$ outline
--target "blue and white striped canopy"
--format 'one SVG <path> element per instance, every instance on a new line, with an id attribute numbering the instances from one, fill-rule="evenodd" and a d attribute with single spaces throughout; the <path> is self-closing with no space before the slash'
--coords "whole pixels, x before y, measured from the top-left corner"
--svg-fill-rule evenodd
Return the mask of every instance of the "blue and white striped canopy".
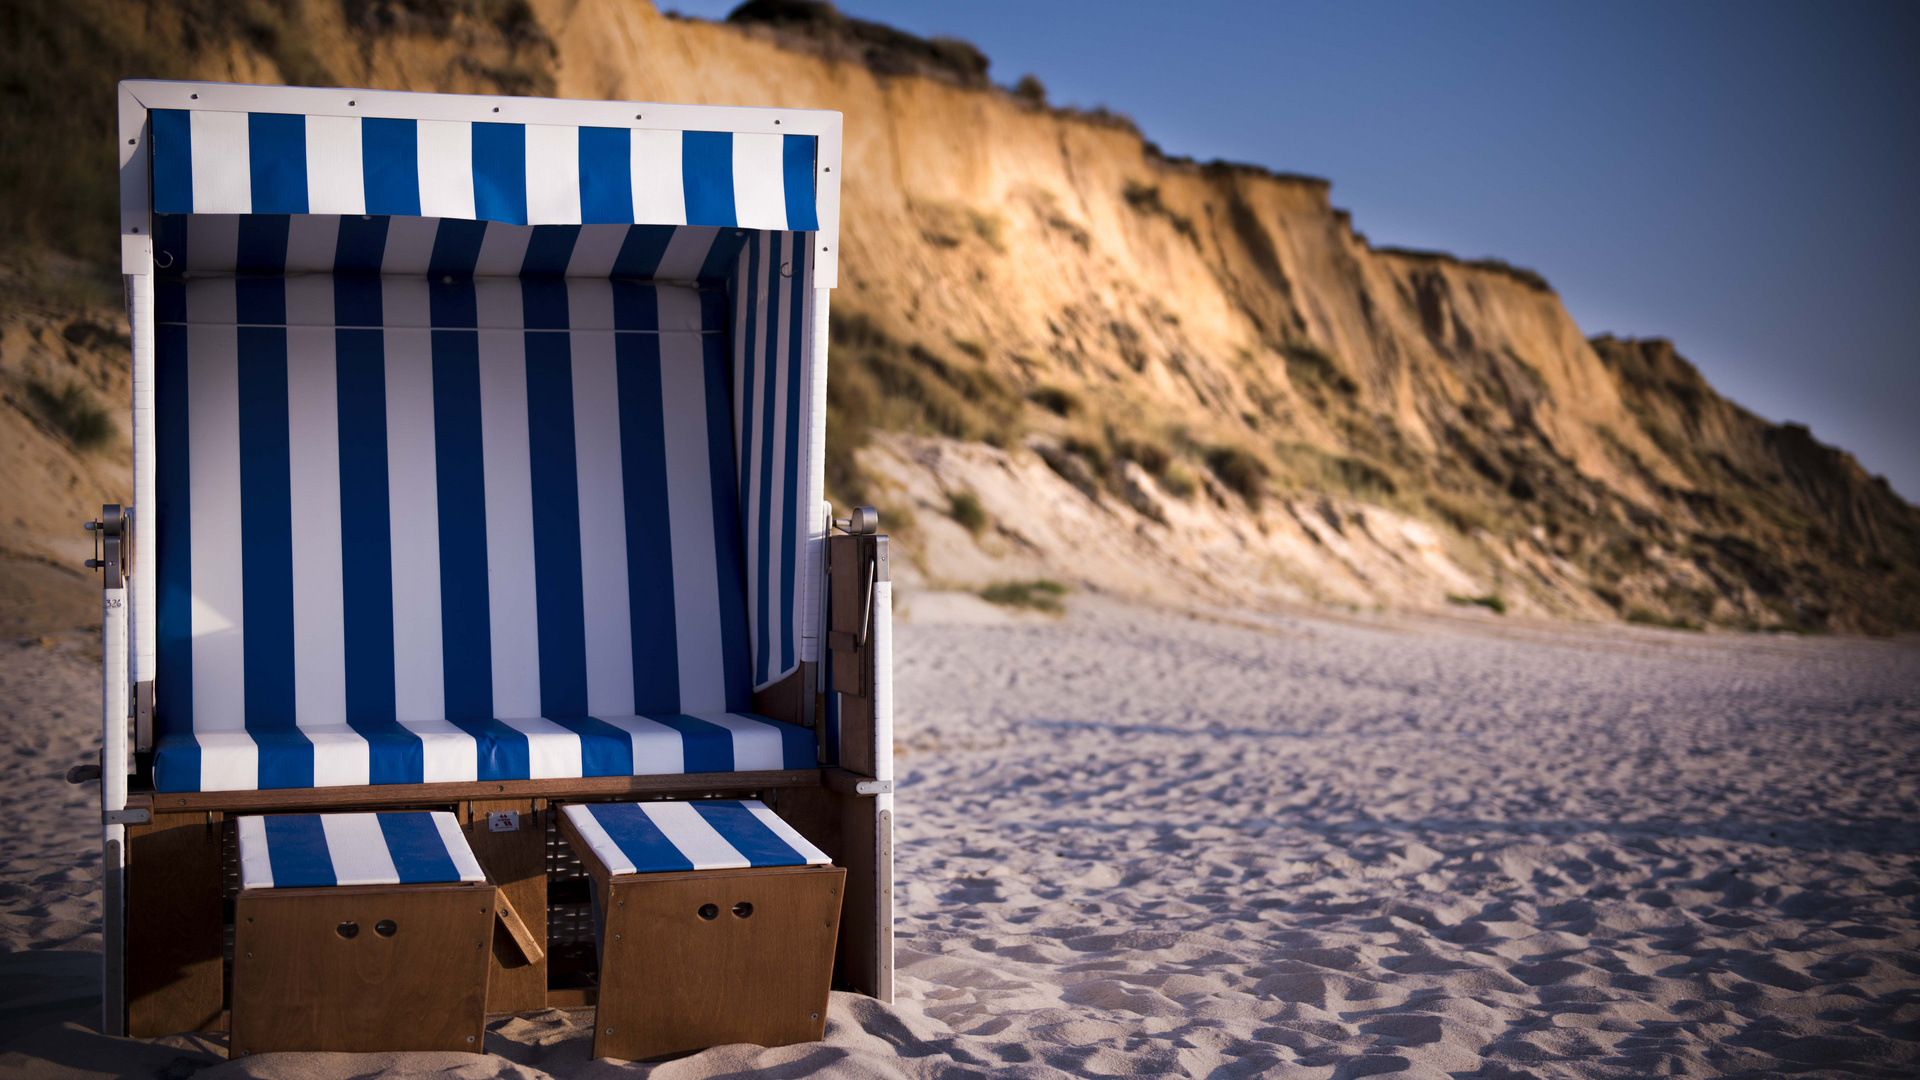
<path id="1" fill-rule="evenodd" d="M 248 816 L 237 819 L 241 884 L 244 889 L 484 882 L 486 878 L 452 813 L 446 812 L 391 812 Z"/>
<path id="2" fill-rule="evenodd" d="M 758 868 L 831 864 L 829 858 L 759 800 L 705 800 L 689 802 L 602 803 L 566 805 L 561 811 L 589 846 L 590 852 L 613 876 L 673 871 Z"/>
<path id="3" fill-rule="evenodd" d="M 156 351 L 158 657 L 155 780 L 163 792 L 802 768 L 815 764 L 813 732 L 747 714 L 751 693 L 795 669 L 801 616 L 795 596 L 806 525 L 800 487 L 802 371 L 813 296 L 803 234 L 691 226 L 516 226 L 451 218 L 188 214 L 157 218 Z"/>
<path id="4" fill-rule="evenodd" d="M 521 225 L 638 224 L 714 226 L 786 231 L 818 230 L 814 170 L 818 142 L 814 136 L 167 109 L 152 109 L 152 209 L 161 214 L 313 214 L 384 215 L 479 220 Z"/>

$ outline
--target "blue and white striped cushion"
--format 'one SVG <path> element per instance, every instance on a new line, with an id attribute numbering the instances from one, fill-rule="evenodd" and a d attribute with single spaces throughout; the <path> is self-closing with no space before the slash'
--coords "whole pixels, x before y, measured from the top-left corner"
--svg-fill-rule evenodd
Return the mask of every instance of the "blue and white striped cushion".
<path id="1" fill-rule="evenodd" d="M 710 801 L 574 804 L 561 809 L 598 860 L 615 876 L 670 871 L 757 868 L 830 864 L 829 858 L 759 800 L 714 800 Z"/>
<path id="2" fill-rule="evenodd" d="M 794 260 L 792 244 L 778 235 L 742 239 L 729 260 L 756 343 L 727 352 L 727 306 L 717 292 L 612 279 L 476 277 L 469 261 L 440 276 L 326 274 L 164 278 L 157 289 L 158 785 L 163 792 L 796 768 L 814 765 L 812 733 L 744 713 L 751 690 L 794 668 L 799 379 L 789 375 L 806 295 L 777 288 Z M 237 218 L 235 251 L 276 237 L 284 266 L 293 224 Z M 198 217 L 183 234 L 187 251 L 204 249 Z M 432 258 L 458 247 L 440 222 Z M 350 246 L 335 220 L 335 248 Z"/>
<path id="3" fill-rule="evenodd" d="M 400 812 L 253 816 L 237 818 L 241 880 L 244 889 L 478 882 L 487 880 L 452 813 L 445 812 Z"/>
<path id="4" fill-rule="evenodd" d="M 810 231 L 818 230 L 814 174 L 817 139 L 808 135 L 681 131 L 156 109 L 151 111 L 153 208 L 161 214 L 339 214 L 461 218 L 517 224 L 662 224 Z"/>

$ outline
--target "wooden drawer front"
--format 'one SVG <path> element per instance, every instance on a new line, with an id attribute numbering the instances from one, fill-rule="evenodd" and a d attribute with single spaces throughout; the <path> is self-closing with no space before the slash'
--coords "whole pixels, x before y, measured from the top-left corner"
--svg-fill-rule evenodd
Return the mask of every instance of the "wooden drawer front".
<path id="1" fill-rule="evenodd" d="M 285 1051 L 328 1051 L 483 1050 L 486 994 L 497 889 L 491 885 L 456 884 L 255 890 L 242 892 L 237 902 L 230 1056 Z M 383 920 L 395 924 L 391 937 L 378 931 Z M 358 930 L 344 937 L 339 928 L 349 922 Z"/>
<path id="2" fill-rule="evenodd" d="M 594 1056 L 638 1060 L 736 1042 L 775 1046 L 822 1039 L 846 872 L 838 867 L 814 866 L 730 871 L 716 870 L 614 877 L 604 892 L 599 1003 Z M 699 912 L 709 904 L 716 916 L 707 920 Z M 735 915 L 739 905 L 751 905 L 751 915 Z"/>

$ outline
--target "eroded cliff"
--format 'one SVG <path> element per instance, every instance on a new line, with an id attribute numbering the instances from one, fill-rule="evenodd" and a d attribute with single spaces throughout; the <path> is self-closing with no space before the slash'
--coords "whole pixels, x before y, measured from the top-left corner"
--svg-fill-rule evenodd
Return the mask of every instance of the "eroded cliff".
<path id="1" fill-rule="evenodd" d="M 1920 626 L 1920 515 L 1845 454 L 1725 402 L 1663 341 L 1588 340 L 1540 276 L 1500 264 L 1372 247 L 1318 179 L 1165 158 L 1122 118 L 1060 110 L 987 83 L 985 58 L 959 42 L 927 43 L 794 3 L 761 3 L 734 26 L 665 17 L 641 0 L 320 0 L 228 5 L 95 1 L 20 7 L 22 58 L 40 34 L 45 79 L 12 94 L 5 132 L 49 149 L 45 160 L 10 167 L 7 196 L 66 208 L 13 226 L 16 262 L 54 246 L 97 260 L 111 241 L 106 148 L 113 78 L 142 75 L 839 109 L 846 114 L 842 281 L 834 302 L 829 494 L 882 505 L 922 581 L 967 587 L 1040 575 L 1179 602 L 1330 601 L 1367 607 L 1430 607 L 1491 596 L 1510 609 L 1569 617 L 1877 632 Z M 54 148 L 50 117 L 99 141 L 100 152 Z M 50 99 L 45 77 L 86 88 L 85 99 Z M 41 305 L 42 321 L 100 320 Z"/>

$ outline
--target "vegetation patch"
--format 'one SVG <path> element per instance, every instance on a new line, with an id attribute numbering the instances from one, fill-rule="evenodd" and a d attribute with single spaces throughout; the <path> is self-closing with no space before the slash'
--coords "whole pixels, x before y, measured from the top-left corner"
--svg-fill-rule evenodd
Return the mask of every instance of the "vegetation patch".
<path id="1" fill-rule="evenodd" d="M 1331 453 L 1307 443 L 1282 442 L 1275 444 L 1275 453 L 1286 468 L 1291 483 L 1300 490 L 1343 493 L 1358 500 L 1382 503 L 1392 500 L 1400 493 L 1401 488 L 1387 468 L 1361 457 Z"/>
<path id="2" fill-rule="evenodd" d="M 1071 417 L 1080 412 L 1082 408 L 1082 403 L 1079 397 L 1070 391 L 1054 385 L 1042 385 L 1029 392 L 1027 396 L 1032 401 L 1051 412 L 1064 418 Z"/>
<path id="3" fill-rule="evenodd" d="M 1332 357 L 1317 345 L 1303 341 L 1293 341 L 1282 347 L 1290 382 L 1324 409 L 1328 400 L 1328 392 L 1349 400 L 1357 396 L 1359 387 Z"/>
<path id="4" fill-rule="evenodd" d="M 28 397 L 48 424 L 67 439 L 75 447 L 83 451 L 99 448 L 107 443 L 114 432 L 113 420 L 89 393 L 76 383 L 70 383 L 58 391 L 38 379 L 30 379 L 27 384 Z"/>
<path id="5" fill-rule="evenodd" d="M 1265 494 L 1265 482 L 1269 472 L 1268 468 L 1258 457 L 1241 447 L 1224 445 L 1208 449 L 1205 459 L 1206 464 L 1223 485 L 1241 496 L 1252 510 L 1259 511 Z"/>
<path id="6" fill-rule="evenodd" d="M 989 524 L 988 516 L 978 499 L 972 492 L 948 492 L 948 516 L 977 538 L 985 531 Z"/>
<path id="7" fill-rule="evenodd" d="M 832 321 L 833 378 L 829 380 L 826 479 L 829 498 L 850 506 L 870 502 L 855 456 L 876 429 L 938 435 L 1004 447 L 1014 444 L 1021 433 L 1022 399 L 978 359 L 968 354 L 945 355 L 924 345 L 898 340 L 858 314 L 839 315 Z"/>
<path id="8" fill-rule="evenodd" d="M 1065 585 L 1049 579 L 1037 579 L 1032 581 L 995 583 L 978 594 L 989 602 L 1004 606 L 1033 609 L 1053 614 L 1064 613 L 1062 599 L 1069 591 Z"/>
<path id="9" fill-rule="evenodd" d="M 1135 211 L 1145 215 L 1163 217 L 1177 232 L 1198 248 L 1199 242 L 1197 231 L 1191 218 L 1177 213 L 1165 206 L 1162 200 L 1159 187 L 1144 184 L 1129 179 L 1123 190 L 1123 198 Z"/>
<path id="10" fill-rule="evenodd" d="M 1677 630 L 1699 632 L 1704 630 L 1704 624 L 1679 616 L 1660 614 L 1642 606 L 1635 605 L 1629 608 L 1625 616 L 1627 622 Z"/>
<path id="11" fill-rule="evenodd" d="M 1503 599 L 1494 593 L 1480 596 L 1469 596 L 1458 594 L 1449 594 L 1447 598 L 1448 602 L 1456 605 L 1484 607 L 1498 615 L 1505 615 L 1507 607 Z"/>

